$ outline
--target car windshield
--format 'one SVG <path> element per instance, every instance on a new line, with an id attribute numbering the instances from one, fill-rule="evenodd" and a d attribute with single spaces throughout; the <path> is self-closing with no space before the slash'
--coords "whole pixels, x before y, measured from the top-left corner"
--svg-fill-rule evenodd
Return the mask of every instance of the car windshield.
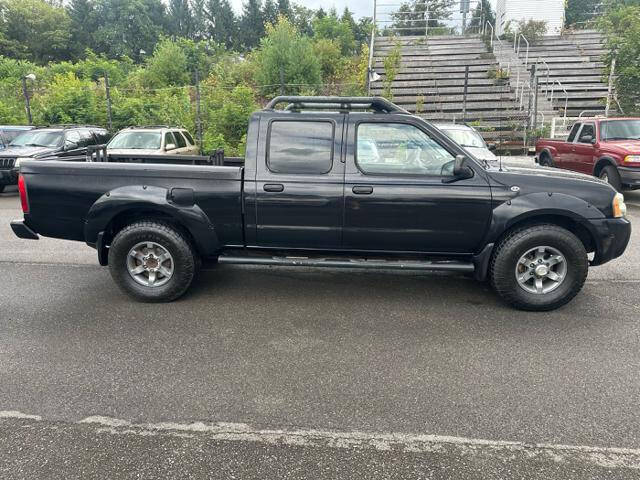
<path id="1" fill-rule="evenodd" d="M 157 150 L 161 148 L 161 132 L 137 132 L 130 131 L 118 133 L 107 146 L 108 149 L 148 149 Z"/>
<path id="2" fill-rule="evenodd" d="M 460 129 L 450 129 L 442 128 L 443 132 L 454 141 L 463 147 L 469 147 L 486 148 L 484 141 L 480 135 L 476 132 L 472 130 Z"/>
<path id="3" fill-rule="evenodd" d="M 31 146 L 44 147 L 57 147 L 61 145 L 63 140 L 63 133 L 60 131 L 29 131 L 17 136 L 9 145 L 13 147 Z"/>
<path id="4" fill-rule="evenodd" d="M 601 138 L 603 141 L 608 140 L 636 140 L 640 139 L 640 120 L 611 120 L 607 121 L 601 122 Z"/>

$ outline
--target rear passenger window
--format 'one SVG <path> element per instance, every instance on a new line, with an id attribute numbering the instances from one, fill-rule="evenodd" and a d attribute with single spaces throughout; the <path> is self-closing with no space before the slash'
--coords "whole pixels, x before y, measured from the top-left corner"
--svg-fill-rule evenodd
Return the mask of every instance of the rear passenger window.
<path id="1" fill-rule="evenodd" d="M 177 143 L 177 148 L 182 148 L 186 147 L 186 142 L 184 138 L 181 133 L 176 131 L 177 132 L 173 132 Z"/>
<path id="2" fill-rule="evenodd" d="M 78 130 L 79 136 L 80 134 L 80 139 L 79 146 L 81 147 L 85 147 L 90 145 L 94 145 L 96 142 L 90 130 L 86 129 L 80 129 L 82 130 Z"/>
<path id="3" fill-rule="evenodd" d="M 194 145 L 194 140 L 190 133 L 186 131 L 182 131 L 183 134 L 187 140 L 187 141 L 190 145 Z"/>
<path id="4" fill-rule="evenodd" d="M 267 165 L 270 171 L 277 173 L 294 174 L 325 174 L 331 170 L 333 158 L 334 130 L 334 123 L 327 121 L 317 122 L 291 121 L 275 121 L 270 124 L 268 142 Z"/>
<path id="5" fill-rule="evenodd" d="M 172 144 L 175 146 L 176 146 L 176 142 L 172 133 L 170 132 L 166 132 L 165 135 L 165 147 L 166 149 L 167 145 Z"/>
<path id="6" fill-rule="evenodd" d="M 580 123 L 576 123 L 571 130 L 567 139 L 567 142 L 573 142 L 579 129 L 581 125 Z"/>

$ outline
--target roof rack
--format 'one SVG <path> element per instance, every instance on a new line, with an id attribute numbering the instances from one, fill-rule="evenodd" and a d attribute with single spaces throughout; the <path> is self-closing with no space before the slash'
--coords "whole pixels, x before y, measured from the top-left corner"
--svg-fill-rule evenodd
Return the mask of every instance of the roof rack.
<path id="1" fill-rule="evenodd" d="M 318 109 L 322 109 L 348 111 L 359 109 L 369 109 L 373 110 L 377 113 L 395 113 L 410 114 L 409 112 L 386 99 L 381 97 L 351 97 L 329 96 L 278 96 L 273 99 L 265 106 L 264 110 L 273 110 L 276 105 L 283 103 L 289 103 L 285 110 Z"/>
<path id="2" fill-rule="evenodd" d="M 100 129 L 106 128 L 97 125 L 85 124 L 50 124 L 48 125 L 43 125 L 35 127 L 37 128 L 102 128 Z"/>
<path id="3" fill-rule="evenodd" d="M 182 128 L 182 127 L 177 126 L 163 125 L 131 125 L 125 128 L 177 128 L 175 129 Z"/>

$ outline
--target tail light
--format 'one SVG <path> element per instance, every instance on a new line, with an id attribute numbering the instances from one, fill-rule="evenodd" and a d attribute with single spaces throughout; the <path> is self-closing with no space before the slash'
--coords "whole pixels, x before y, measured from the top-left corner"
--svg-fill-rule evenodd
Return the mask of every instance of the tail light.
<path id="1" fill-rule="evenodd" d="M 18 182 L 18 186 L 19 192 L 22 208 L 24 214 L 29 214 L 29 205 L 27 193 L 25 180 L 23 175 L 19 175 Z"/>

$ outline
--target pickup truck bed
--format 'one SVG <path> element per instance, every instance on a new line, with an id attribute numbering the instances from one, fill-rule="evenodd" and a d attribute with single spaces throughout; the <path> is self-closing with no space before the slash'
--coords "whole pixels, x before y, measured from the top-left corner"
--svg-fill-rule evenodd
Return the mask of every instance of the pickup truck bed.
<path id="1" fill-rule="evenodd" d="M 547 169 L 503 168 L 475 157 L 433 126 L 381 98 L 283 97 L 252 116 L 247 135 L 247 149 L 243 166 L 179 165 L 148 163 L 25 161 L 21 166 L 19 186 L 25 219 L 11 223 L 16 235 L 34 240 L 40 235 L 86 242 L 97 250 L 99 263 L 108 266 L 115 281 L 126 293 L 141 301 L 169 301 L 180 297 L 190 285 L 202 258 L 215 258 L 221 263 L 269 265 L 436 270 L 473 273 L 478 280 L 489 278 L 497 292 L 514 307 L 545 311 L 563 305 L 580 291 L 589 267 L 604 263 L 623 254 L 630 236 L 623 198 L 608 185 L 592 177 Z M 274 103 L 291 102 L 285 110 L 274 110 Z"/>

